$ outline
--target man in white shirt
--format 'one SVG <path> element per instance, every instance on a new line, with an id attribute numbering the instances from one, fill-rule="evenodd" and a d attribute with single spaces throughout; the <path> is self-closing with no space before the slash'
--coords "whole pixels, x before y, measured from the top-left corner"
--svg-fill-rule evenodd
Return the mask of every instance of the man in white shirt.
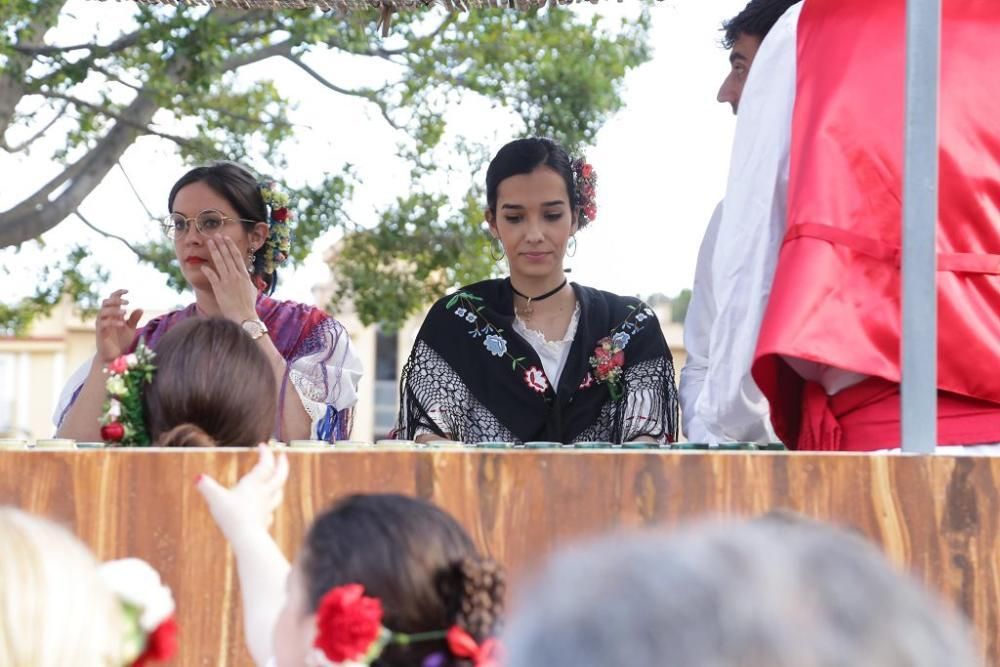
<path id="1" fill-rule="evenodd" d="M 719 226 L 722 219 L 723 203 L 719 203 L 713 214 L 699 251 L 692 297 L 685 320 L 684 339 L 688 359 L 682 369 L 679 389 L 684 435 L 691 442 L 716 442 L 730 440 L 772 441 L 776 439 L 770 425 L 765 402 L 761 411 L 758 400 L 763 400 L 758 390 L 752 398 L 755 408 L 750 420 L 733 428 L 719 420 L 706 417 L 704 411 L 699 413 L 698 406 L 709 367 L 711 332 L 717 311 L 712 282 L 711 269 Z M 718 93 L 718 102 L 731 105 L 734 114 L 738 113 L 739 104 L 753 61 L 764 39 L 781 16 L 800 0 L 752 0 L 737 16 L 724 23 L 723 45 L 728 49 L 731 68 Z"/>

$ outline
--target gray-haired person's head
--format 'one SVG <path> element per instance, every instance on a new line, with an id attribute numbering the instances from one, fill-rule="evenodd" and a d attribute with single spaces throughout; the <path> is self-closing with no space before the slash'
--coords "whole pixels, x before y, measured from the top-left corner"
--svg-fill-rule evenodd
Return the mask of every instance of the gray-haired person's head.
<path id="1" fill-rule="evenodd" d="M 554 557 L 537 581 L 523 592 L 506 636 L 507 667 L 964 667 L 979 665 L 967 625 L 909 578 L 895 571 L 873 547 L 854 535 L 810 522 L 757 521 L 707 524 L 670 534 L 652 533 L 613 536 L 589 545 L 572 548 Z"/>

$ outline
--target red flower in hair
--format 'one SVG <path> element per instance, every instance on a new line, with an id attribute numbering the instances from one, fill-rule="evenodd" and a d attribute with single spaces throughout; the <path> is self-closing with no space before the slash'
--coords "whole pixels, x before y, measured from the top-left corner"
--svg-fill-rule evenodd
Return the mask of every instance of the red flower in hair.
<path id="1" fill-rule="evenodd" d="M 593 173 L 593 168 L 591 164 L 585 162 L 581 169 L 582 176 L 585 178 L 590 178 Z"/>
<path id="2" fill-rule="evenodd" d="M 498 667 L 501 647 L 500 643 L 495 639 L 491 638 L 484 641 L 481 645 L 477 644 L 473 637 L 460 627 L 452 626 L 447 633 L 446 639 L 450 652 L 457 657 L 469 659 L 475 667 Z"/>
<path id="3" fill-rule="evenodd" d="M 351 660 L 358 660 L 366 656 L 382 633 L 382 621 L 383 611 L 381 603 L 378 599 L 364 596 L 364 588 L 358 584 L 350 584 L 331 589 L 323 597 L 317 611 L 317 633 L 314 646 L 322 651 L 327 658 L 335 663 Z"/>
<path id="4" fill-rule="evenodd" d="M 289 211 L 285 206 L 274 211 L 273 210 L 272 217 L 274 220 L 279 222 L 283 222 L 287 220 L 289 216 Z"/>
<path id="5" fill-rule="evenodd" d="M 162 623 L 148 636 L 145 650 L 133 664 L 133 667 L 143 667 L 147 664 L 153 662 L 167 661 L 174 657 L 177 650 L 177 638 L 178 628 L 174 618 L 170 617 Z"/>
<path id="6" fill-rule="evenodd" d="M 118 422 L 112 422 L 101 427 L 101 436 L 104 441 L 111 442 L 120 442 L 124 436 L 125 432 L 123 425 Z"/>
<path id="7" fill-rule="evenodd" d="M 592 220 L 596 219 L 597 213 L 597 209 L 596 205 L 590 205 L 584 208 L 584 213 L 588 220 Z"/>
<path id="8" fill-rule="evenodd" d="M 124 355 L 118 357 L 108 365 L 108 370 L 114 374 L 120 374 L 126 371 L 128 368 L 126 357 Z"/>

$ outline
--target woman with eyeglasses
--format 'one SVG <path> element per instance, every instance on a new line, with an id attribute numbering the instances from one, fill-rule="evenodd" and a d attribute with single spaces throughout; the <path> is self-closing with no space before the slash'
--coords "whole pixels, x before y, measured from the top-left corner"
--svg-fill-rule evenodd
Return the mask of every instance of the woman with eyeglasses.
<path id="1" fill-rule="evenodd" d="M 259 399 L 278 403 L 274 435 L 283 441 L 311 438 L 332 441 L 349 437 L 352 407 L 357 401 L 356 386 L 363 369 L 343 326 L 324 312 L 307 305 L 270 298 L 277 284 L 277 267 L 288 258 L 290 213 L 287 195 L 277 192 L 272 184 L 261 184 L 243 167 L 230 163 L 219 163 L 190 170 L 170 189 L 167 215 L 162 226 L 172 242 L 183 276 L 194 292 L 195 301 L 186 308 L 168 313 L 138 328 L 142 310 L 127 313 L 127 290 L 116 290 L 102 304 L 96 323 L 96 355 L 72 376 L 61 396 L 55 416 L 59 436 L 84 441 L 102 441 L 100 421 L 106 394 L 104 368 L 115 359 L 134 350 L 140 337 L 153 351 L 161 337 L 175 325 L 192 317 L 222 317 L 237 323 L 267 356 L 276 379 L 276 395 Z"/>

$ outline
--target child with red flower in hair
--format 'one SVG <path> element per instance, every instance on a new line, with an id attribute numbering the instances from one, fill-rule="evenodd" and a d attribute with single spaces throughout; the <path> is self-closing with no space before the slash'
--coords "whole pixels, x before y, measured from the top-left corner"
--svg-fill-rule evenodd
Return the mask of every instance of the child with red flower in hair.
<path id="1" fill-rule="evenodd" d="M 257 666 L 292 667 L 377 665 L 381 667 L 496 667 L 498 646 L 492 637 L 498 629 L 505 588 L 504 574 L 498 564 L 480 555 L 466 531 L 448 514 L 428 502 L 396 494 L 348 495 L 315 518 L 294 563 L 290 566 L 268 533 L 273 511 L 280 503 L 288 470 L 287 458 L 261 445 L 259 463 L 231 489 L 225 489 L 208 476 L 201 476 L 196 485 L 235 554 L 243 599 L 245 630 L 249 649 Z"/>

